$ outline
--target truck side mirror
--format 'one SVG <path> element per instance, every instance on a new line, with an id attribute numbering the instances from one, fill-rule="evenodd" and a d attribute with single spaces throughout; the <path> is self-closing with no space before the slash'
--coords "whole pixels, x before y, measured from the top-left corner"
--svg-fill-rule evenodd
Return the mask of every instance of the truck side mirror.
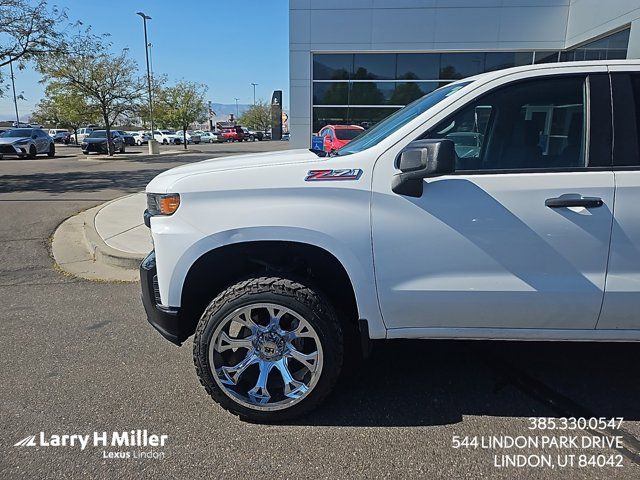
<path id="1" fill-rule="evenodd" d="M 393 177 L 392 186 L 392 191 L 397 194 L 414 197 L 419 197 L 423 194 L 424 179 L 454 173 L 456 157 L 454 142 L 448 139 L 429 139 L 427 140 L 417 140 L 410 143 L 399 155 L 397 161 L 397 167 L 401 172 Z"/>

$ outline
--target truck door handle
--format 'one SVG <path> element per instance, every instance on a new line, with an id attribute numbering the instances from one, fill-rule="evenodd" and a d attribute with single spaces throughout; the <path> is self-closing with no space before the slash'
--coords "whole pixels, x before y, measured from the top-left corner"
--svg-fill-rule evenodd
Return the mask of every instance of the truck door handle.
<path id="1" fill-rule="evenodd" d="M 602 206 L 604 203 L 602 199 L 598 197 L 572 197 L 562 196 L 560 197 L 545 199 L 545 206 L 551 208 L 581 207 L 588 208 L 596 208 Z"/>

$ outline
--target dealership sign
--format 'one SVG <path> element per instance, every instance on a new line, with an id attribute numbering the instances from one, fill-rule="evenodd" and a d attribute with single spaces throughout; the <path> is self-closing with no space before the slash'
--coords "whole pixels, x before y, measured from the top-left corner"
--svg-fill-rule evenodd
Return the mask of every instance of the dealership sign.
<path id="1" fill-rule="evenodd" d="M 48 434 L 43 431 L 36 435 L 29 435 L 15 443 L 13 447 L 51 447 L 76 448 L 83 451 L 88 447 L 115 448 L 158 448 L 165 447 L 169 435 L 149 433 L 146 429 L 142 430 L 101 432 L 95 431 L 89 434 Z M 103 450 L 103 458 L 164 458 L 164 452 L 133 450 L 124 450 L 111 451 Z"/>

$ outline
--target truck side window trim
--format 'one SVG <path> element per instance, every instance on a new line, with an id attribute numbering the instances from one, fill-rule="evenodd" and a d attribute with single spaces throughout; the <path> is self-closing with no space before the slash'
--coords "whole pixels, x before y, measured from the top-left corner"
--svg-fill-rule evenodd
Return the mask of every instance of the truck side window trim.
<path id="1" fill-rule="evenodd" d="M 640 88 L 634 92 L 631 73 L 612 73 L 611 78 L 611 85 L 613 105 L 614 132 L 613 143 L 613 162 L 614 170 L 635 170 L 640 169 L 640 138 L 640 125 L 638 125 L 639 106 L 640 98 Z M 636 73 L 640 78 L 640 72 Z"/>
<path id="2" fill-rule="evenodd" d="M 543 77 L 536 77 L 535 80 L 580 77 L 584 78 L 584 112 L 585 116 L 583 126 L 585 131 L 582 135 L 584 152 L 584 165 L 534 168 L 472 169 L 456 171 L 452 175 L 484 175 L 507 174 L 583 172 L 590 171 L 610 171 L 612 167 L 612 156 L 613 130 L 611 92 L 609 73 L 581 73 L 569 75 L 551 75 Z M 531 79 L 525 79 L 502 85 L 470 102 L 466 103 L 435 126 L 430 130 L 452 118 L 476 102 L 481 102 L 482 98 L 501 88 L 531 81 Z M 487 136 L 491 137 L 491 130 L 495 121 L 493 113 L 487 123 Z M 479 149 L 483 153 L 491 141 L 490 137 Z M 428 131 L 417 138 L 431 138 Z"/>

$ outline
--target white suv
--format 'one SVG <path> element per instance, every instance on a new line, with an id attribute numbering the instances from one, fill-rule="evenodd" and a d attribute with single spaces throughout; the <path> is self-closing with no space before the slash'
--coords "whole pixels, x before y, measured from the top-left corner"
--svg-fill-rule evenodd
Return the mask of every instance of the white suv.
<path id="1" fill-rule="evenodd" d="M 182 140 L 181 136 L 180 136 L 174 132 L 167 130 L 155 130 L 154 133 L 154 138 L 156 141 L 165 145 L 170 144 L 180 144 Z"/>
<path id="2" fill-rule="evenodd" d="M 95 128 L 89 127 L 78 128 L 76 136 L 78 144 L 82 143 L 84 139 L 91 135 Z"/>
<path id="3" fill-rule="evenodd" d="M 141 265 L 143 298 L 149 321 L 169 340 L 179 345 L 194 333 L 194 360 L 198 376 L 209 394 L 223 407 L 253 421 L 279 421 L 307 412 L 325 398 L 338 378 L 345 358 L 365 350 L 368 339 L 417 338 L 606 341 L 640 341 L 640 61 L 609 61 L 534 65 L 493 72 L 451 83 L 401 109 L 329 157 L 306 150 L 291 150 L 190 164 L 162 173 L 147 186 L 149 208 L 144 219 L 150 226 L 156 250 Z"/>

